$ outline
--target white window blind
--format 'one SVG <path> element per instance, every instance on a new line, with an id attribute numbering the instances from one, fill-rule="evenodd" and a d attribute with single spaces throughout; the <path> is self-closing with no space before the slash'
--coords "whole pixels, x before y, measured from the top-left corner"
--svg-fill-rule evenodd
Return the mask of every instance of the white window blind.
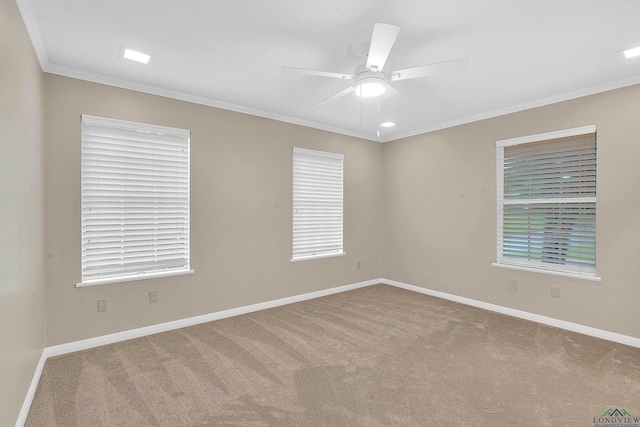
<path id="1" fill-rule="evenodd" d="M 82 128 L 81 183 L 82 189 L 82 281 L 81 286 L 175 274 L 189 270 L 189 155 L 190 131 L 82 115 Z"/>
<path id="2" fill-rule="evenodd" d="M 343 155 L 339 154 L 305 149 L 295 147 L 293 151 L 293 254 L 292 261 L 327 256 L 343 254 Z"/>
<path id="3" fill-rule="evenodd" d="M 575 129 L 497 142 L 498 246 L 498 264 L 502 264 L 588 276 L 595 276 L 596 258 L 596 132 L 595 125 Z"/>

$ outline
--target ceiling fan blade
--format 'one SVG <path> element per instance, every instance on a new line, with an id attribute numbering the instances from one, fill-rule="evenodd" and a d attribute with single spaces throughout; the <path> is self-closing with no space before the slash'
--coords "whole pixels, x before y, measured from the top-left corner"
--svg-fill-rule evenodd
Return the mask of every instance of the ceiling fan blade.
<path id="1" fill-rule="evenodd" d="M 383 95 L 382 96 L 392 101 L 396 102 L 400 102 L 400 101 L 404 102 L 408 100 L 407 96 L 402 93 L 391 86 L 387 85 L 386 89 Z"/>
<path id="2" fill-rule="evenodd" d="M 334 101 L 352 92 L 353 92 L 354 88 L 353 86 L 349 86 L 349 87 L 325 99 L 316 105 L 319 106 L 323 106 L 333 102 Z"/>
<path id="3" fill-rule="evenodd" d="M 346 74 L 331 72 L 299 68 L 289 67 L 282 67 L 281 70 L 283 72 L 292 72 L 301 74 L 317 76 L 335 78 L 351 80 L 349 79 L 355 79 L 356 76 L 351 74 Z"/>
<path id="4" fill-rule="evenodd" d="M 374 28 L 366 65 L 367 70 L 381 71 L 385 64 L 399 32 L 400 28 L 393 25 L 381 23 L 376 23 Z"/>
<path id="5" fill-rule="evenodd" d="M 454 60 L 414 67 L 400 70 L 396 70 L 389 73 L 391 81 L 405 80 L 409 79 L 418 78 L 434 75 L 453 73 L 463 71 L 467 69 L 469 64 L 469 58 L 463 58 Z"/>

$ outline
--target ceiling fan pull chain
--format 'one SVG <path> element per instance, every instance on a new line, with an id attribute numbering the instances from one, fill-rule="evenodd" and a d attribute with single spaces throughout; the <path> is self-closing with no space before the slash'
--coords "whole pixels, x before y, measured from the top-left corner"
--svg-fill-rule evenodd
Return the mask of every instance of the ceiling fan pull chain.
<path id="1" fill-rule="evenodd" d="M 363 123 L 362 116 L 362 97 L 359 97 L 359 101 L 360 117 L 360 132 L 363 132 L 363 128 L 362 123 Z"/>

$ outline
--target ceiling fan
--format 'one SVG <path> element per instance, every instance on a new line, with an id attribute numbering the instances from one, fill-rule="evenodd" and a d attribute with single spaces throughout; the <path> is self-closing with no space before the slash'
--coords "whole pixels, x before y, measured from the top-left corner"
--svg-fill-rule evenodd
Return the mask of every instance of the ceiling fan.
<path id="1" fill-rule="evenodd" d="M 336 78 L 355 81 L 351 86 L 327 98 L 317 105 L 325 105 L 353 92 L 360 97 L 374 97 L 382 95 L 386 90 L 395 91 L 389 84 L 392 82 L 455 72 L 465 70 L 468 66 L 469 58 L 465 58 L 391 71 L 385 71 L 384 67 L 388 57 L 396 41 L 400 28 L 391 24 L 375 23 L 366 63 L 357 67 L 353 74 L 347 74 L 282 66 L 281 71 L 324 77 Z"/>

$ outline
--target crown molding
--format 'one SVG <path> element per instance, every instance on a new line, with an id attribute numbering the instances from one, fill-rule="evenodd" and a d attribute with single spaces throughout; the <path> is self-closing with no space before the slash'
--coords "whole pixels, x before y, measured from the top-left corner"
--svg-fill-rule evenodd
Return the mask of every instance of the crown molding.
<path id="1" fill-rule="evenodd" d="M 640 84 L 640 75 L 635 76 L 560 94 L 498 109 L 487 112 L 413 130 L 395 133 L 386 137 L 382 136 L 378 137 L 325 124 L 217 100 L 183 92 L 171 90 L 156 86 L 139 83 L 124 79 L 115 78 L 74 68 L 51 63 L 48 58 L 44 42 L 36 20 L 34 8 L 31 0 L 15 0 L 21 15 L 42 70 L 45 72 L 111 86 L 198 104 L 287 123 L 380 143 L 391 142 L 419 135 L 501 116 L 583 97 L 630 86 Z"/>
<path id="2" fill-rule="evenodd" d="M 609 91 L 640 84 L 640 75 L 553 96 L 527 102 L 427 127 L 378 138 L 373 136 L 320 123 L 221 101 L 214 99 L 130 81 L 106 76 L 48 62 L 43 67 L 41 58 L 46 59 L 46 53 L 39 54 L 35 49 L 44 72 L 125 89 L 212 107 L 287 123 L 357 138 L 382 143 L 391 142 L 415 136 L 523 111 L 567 101 Z"/>
<path id="3" fill-rule="evenodd" d="M 44 43 L 40 30 L 35 17 L 35 12 L 31 0 L 16 0 L 16 3 L 30 39 L 34 50 L 41 68 L 43 71 L 49 62 Z"/>
<path id="4" fill-rule="evenodd" d="M 381 140 L 381 142 L 390 142 L 440 130 L 506 115 L 527 110 L 554 104 L 626 87 L 640 84 L 640 75 L 630 77 L 610 82 L 556 95 L 511 106 L 476 115 L 470 116 L 436 125 L 396 134 L 391 137 Z"/>
<path id="5" fill-rule="evenodd" d="M 115 78 L 70 67 L 49 63 L 42 67 L 44 72 L 125 89 L 164 97 L 212 107 L 240 113 L 311 128 L 377 142 L 381 141 L 373 136 L 307 120 L 302 119 L 226 102 L 183 92 L 167 89 L 157 86 L 144 84 L 123 79 Z"/>

